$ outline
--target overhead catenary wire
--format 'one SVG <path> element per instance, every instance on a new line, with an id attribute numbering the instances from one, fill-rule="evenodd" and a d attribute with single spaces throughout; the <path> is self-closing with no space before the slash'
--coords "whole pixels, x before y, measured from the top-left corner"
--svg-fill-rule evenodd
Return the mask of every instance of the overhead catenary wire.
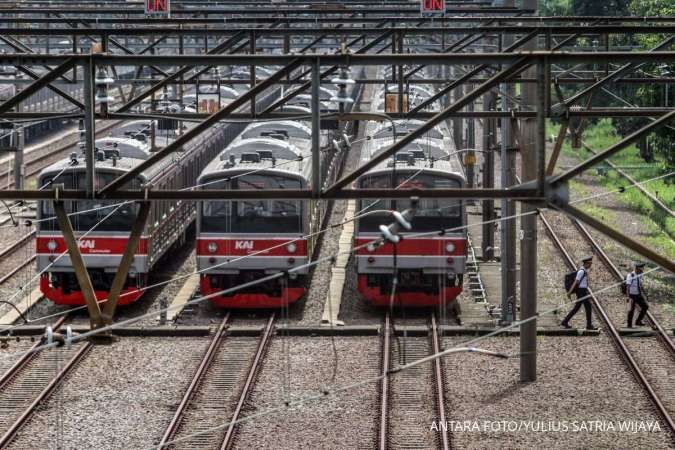
<path id="1" fill-rule="evenodd" d="M 465 352 L 494 356 L 506 359 L 508 354 L 476 348 L 475 344 L 535 320 L 542 316 L 554 313 L 561 309 L 560 305 L 556 307 L 498 329 L 486 334 L 447 348 L 440 351 L 393 368 L 384 373 L 331 389 L 325 389 L 302 398 L 284 402 L 272 407 L 236 420 L 232 422 L 228 421 L 220 425 L 203 430 L 165 443 L 160 447 L 155 446 L 146 448 L 148 450 L 160 450 L 188 439 L 219 430 L 234 424 L 241 424 L 277 413 L 307 403 L 324 399 L 377 382 L 385 378 L 454 353 Z M 597 294 L 615 288 L 623 282 L 622 280 L 611 284 L 595 292 Z M 572 305 L 591 297 L 590 295 L 566 302 L 565 305 Z M 659 268 L 653 268 L 644 273 L 647 274 L 659 270 Z"/>

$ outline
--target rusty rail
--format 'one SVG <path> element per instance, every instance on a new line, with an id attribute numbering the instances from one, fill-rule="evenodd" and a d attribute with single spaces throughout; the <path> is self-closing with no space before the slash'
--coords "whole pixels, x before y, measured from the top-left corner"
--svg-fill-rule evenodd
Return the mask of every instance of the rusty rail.
<path id="1" fill-rule="evenodd" d="M 601 319 L 607 328 L 612 339 L 620 353 L 648 395 L 648 396 L 662 417 L 673 435 L 675 435 L 675 423 L 659 397 L 633 357 L 630 351 L 621 338 L 616 328 L 611 321 L 597 298 L 589 288 L 590 297 L 597 314 Z M 540 212 L 539 216 L 557 248 L 561 251 L 567 264 L 570 269 L 575 269 L 574 261 L 556 234 L 545 216 Z"/>
<path id="2" fill-rule="evenodd" d="M 610 269 L 617 281 L 624 281 L 624 276 L 618 268 L 588 231 L 585 226 L 575 219 L 574 218 L 573 222 L 583 236 L 591 245 L 595 251 Z M 663 327 L 648 309 L 647 314 L 648 319 L 656 330 L 660 340 L 673 357 L 675 358 L 675 345 Z"/>
<path id="3" fill-rule="evenodd" d="M 7 448 L 18 432 L 28 420 L 40 404 L 48 398 L 77 364 L 80 361 L 90 352 L 93 347 L 92 342 L 85 342 L 79 350 L 75 353 L 61 370 L 53 377 L 49 383 L 38 395 L 20 416 L 14 422 L 11 426 L 0 439 L 0 448 Z M 25 367 L 22 363 L 21 367 Z"/>
<path id="4" fill-rule="evenodd" d="M 210 344 L 202 358 L 201 362 L 190 383 L 169 425 L 158 446 L 160 449 L 164 447 L 165 443 L 174 439 L 185 412 L 198 387 L 202 382 L 209 366 L 210 366 L 215 354 L 225 335 L 231 313 L 227 313 L 221 322 Z"/>
<path id="5" fill-rule="evenodd" d="M 264 356 L 272 336 L 274 329 L 274 325 L 276 321 L 276 314 L 272 313 L 264 330 L 246 380 L 241 392 L 236 408 L 230 419 L 229 425 L 221 446 L 221 450 L 226 450 L 232 447 L 238 420 L 245 403 L 250 395 L 252 390 Z"/>
<path id="6" fill-rule="evenodd" d="M 450 437 L 447 430 L 446 423 L 444 393 L 443 372 L 441 364 L 441 358 L 434 358 L 434 371 L 436 386 L 437 405 L 439 421 L 444 425 L 440 427 L 441 443 L 441 448 L 444 450 L 449 450 L 451 447 Z M 440 338 L 435 313 L 432 313 L 431 318 L 431 332 L 432 350 L 433 354 L 437 354 L 441 351 Z"/>
<path id="7" fill-rule="evenodd" d="M 386 450 L 388 446 L 387 438 L 388 424 L 389 400 L 389 379 L 387 374 L 390 369 L 391 337 L 391 330 L 390 315 L 388 311 L 385 316 L 385 320 L 382 338 L 382 359 L 381 364 L 382 368 L 381 373 L 382 377 L 380 387 L 380 421 L 378 443 L 379 450 Z"/>

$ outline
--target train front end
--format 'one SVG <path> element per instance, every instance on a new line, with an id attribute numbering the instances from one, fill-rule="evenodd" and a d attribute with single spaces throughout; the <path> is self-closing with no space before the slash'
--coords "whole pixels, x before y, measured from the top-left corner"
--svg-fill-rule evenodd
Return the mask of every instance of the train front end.
<path id="1" fill-rule="evenodd" d="M 272 200 L 250 199 L 227 201 L 204 201 L 200 208 L 196 251 L 198 268 L 201 275 L 200 287 L 202 295 L 213 295 L 210 299 L 216 306 L 230 308 L 279 308 L 295 302 L 303 296 L 308 269 L 302 268 L 277 278 L 261 282 L 256 281 L 309 263 L 313 241 L 306 236 L 309 225 L 308 202 L 297 200 Z M 307 164 L 299 155 L 298 148 L 278 139 L 245 139 L 204 170 L 199 182 L 203 189 L 215 189 L 253 191 L 263 189 L 306 189 L 308 179 L 302 174 Z"/>
<path id="2" fill-rule="evenodd" d="M 98 200 L 86 201 L 64 201 L 64 207 L 69 217 L 83 258 L 98 300 L 107 300 L 111 285 L 119 266 L 128 240 L 131 227 L 138 213 L 138 204 L 134 202 L 121 202 Z M 86 301 L 80 289 L 64 238 L 55 215 L 52 201 L 40 201 L 38 211 L 36 252 L 41 292 L 46 298 L 59 305 L 85 305 Z M 120 306 L 134 302 L 141 297 L 143 287 L 147 284 L 149 244 L 147 234 L 143 233 L 118 302 Z M 85 161 L 81 158 L 74 157 L 69 160 L 64 160 L 44 170 L 39 177 L 40 185 L 62 185 L 66 189 L 85 189 Z M 121 158 L 113 162 L 108 159 L 96 163 L 96 188 L 104 186 L 141 161 L 131 158 Z M 129 187 L 137 190 L 141 183 L 140 178 Z"/>
<path id="3" fill-rule="evenodd" d="M 394 222 L 390 211 L 402 211 L 411 207 L 409 199 L 385 200 L 360 200 L 355 240 L 358 289 L 366 301 L 377 306 L 412 307 L 424 307 L 448 304 L 461 294 L 466 261 L 467 241 L 464 227 L 466 218 L 463 202 L 457 199 L 437 198 L 424 198 L 419 201 L 412 223 L 412 229 L 399 233 L 400 241 L 395 244 L 386 240 L 379 246 L 373 243 L 382 237 L 379 227 Z M 405 166 L 372 171 L 358 179 L 358 187 L 363 189 L 386 188 L 431 190 L 442 188 L 461 188 L 464 184 L 463 177 L 442 168 L 443 162 L 437 162 L 434 168 L 424 167 L 424 162 L 414 163 Z M 395 274 L 398 280 L 394 284 Z"/>

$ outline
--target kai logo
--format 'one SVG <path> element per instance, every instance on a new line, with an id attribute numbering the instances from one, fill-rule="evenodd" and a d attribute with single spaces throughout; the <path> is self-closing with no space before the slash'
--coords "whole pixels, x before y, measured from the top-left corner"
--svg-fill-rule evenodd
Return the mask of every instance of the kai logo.
<path id="1" fill-rule="evenodd" d="M 238 240 L 240 241 L 235 241 L 235 249 L 238 250 L 252 250 L 254 245 L 254 241 L 248 241 Z"/>
<path id="2" fill-rule="evenodd" d="M 80 240 L 79 243 L 79 248 L 84 249 L 94 249 L 95 247 L 95 241 L 93 240 L 87 239 L 85 240 Z"/>

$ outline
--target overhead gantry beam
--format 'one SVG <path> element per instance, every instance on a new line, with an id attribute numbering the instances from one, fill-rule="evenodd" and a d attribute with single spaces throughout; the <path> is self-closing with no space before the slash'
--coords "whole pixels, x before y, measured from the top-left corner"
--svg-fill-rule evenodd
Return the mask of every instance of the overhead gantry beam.
<path id="1" fill-rule="evenodd" d="M 444 110 L 440 112 L 416 129 L 397 141 L 385 150 L 372 158 L 366 163 L 343 177 L 334 184 L 325 190 L 325 194 L 329 196 L 340 190 L 377 165 L 392 156 L 398 151 L 403 148 L 447 118 L 450 114 L 459 110 L 473 101 L 504 79 L 517 74 L 529 65 L 528 58 L 524 57 L 519 59 L 510 66 L 496 74 L 484 83 L 478 86 Z"/>
<path id="2" fill-rule="evenodd" d="M 74 60 L 71 59 L 66 61 L 35 81 L 31 84 L 0 105 L 0 115 L 8 111 L 44 87 L 48 86 L 52 82 L 71 69 L 74 65 Z"/>
<path id="3" fill-rule="evenodd" d="M 167 156 L 181 148 L 185 144 L 206 130 L 212 125 L 225 118 L 230 114 L 267 89 L 276 83 L 282 78 L 302 65 L 302 59 L 296 59 L 266 79 L 255 85 L 245 93 L 238 97 L 202 122 L 179 137 L 172 143 L 160 150 L 154 153 L 147 159 L 101 189 L 98 194 L 103 196 L 119 188 L 131 180 L 142 172 Z"/>

